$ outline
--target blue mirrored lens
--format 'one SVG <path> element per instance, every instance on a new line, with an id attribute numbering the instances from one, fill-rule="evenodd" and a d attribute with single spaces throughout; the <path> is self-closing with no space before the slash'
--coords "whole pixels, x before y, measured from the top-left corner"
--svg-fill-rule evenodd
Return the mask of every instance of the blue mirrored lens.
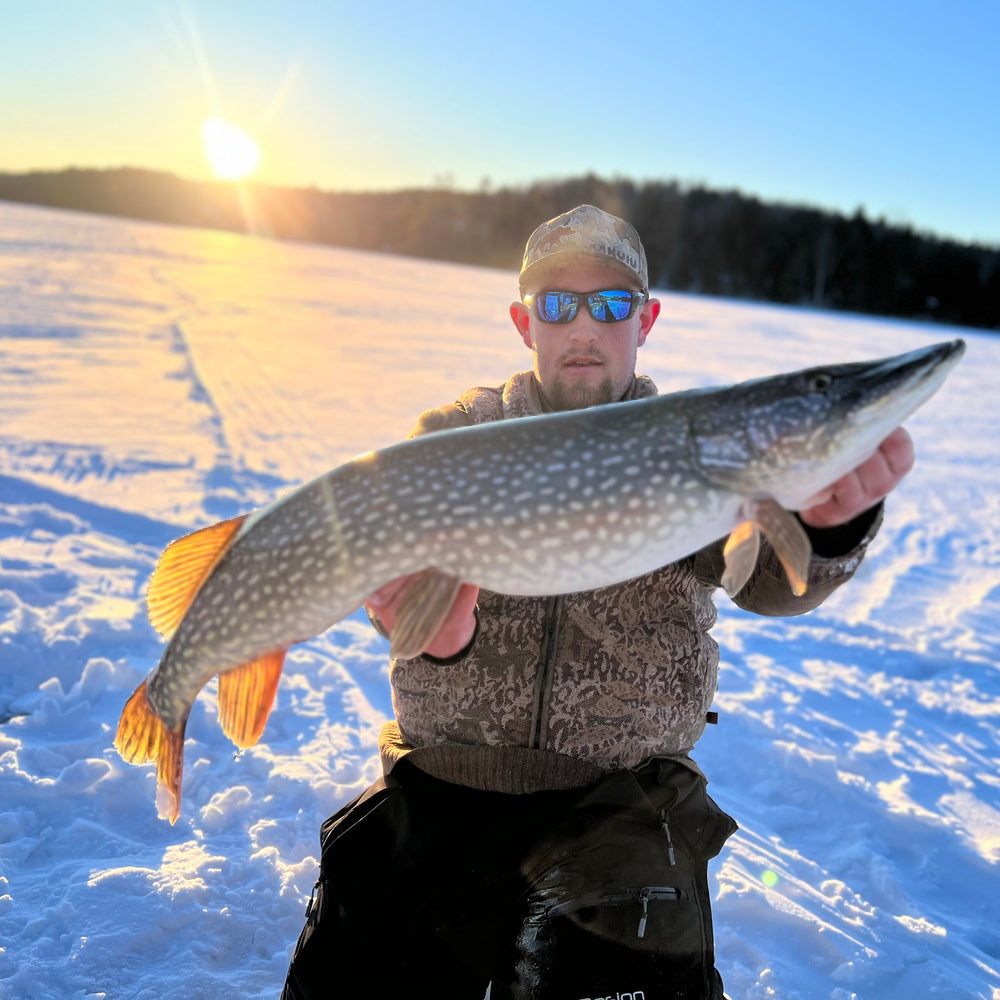
<path id="1" fill-rule="evenodd" d="M 578 305 L 579 297 L 573 293 L 563 292 L 545 292 L 538 295 L 537 300 L 537 306 L 540 317 L 547 322 L 570 322 L 575 317 Z"/>
<path id="2" fill-rule="evenodd" d="M 619 322 L 629 317 L 631 311 L 633 295 L 630 291 L 622 290 L 610 290 L 592 294 L 588 298 L 588 306 L 593 317 L 597 320 L 603 322 Z"/>

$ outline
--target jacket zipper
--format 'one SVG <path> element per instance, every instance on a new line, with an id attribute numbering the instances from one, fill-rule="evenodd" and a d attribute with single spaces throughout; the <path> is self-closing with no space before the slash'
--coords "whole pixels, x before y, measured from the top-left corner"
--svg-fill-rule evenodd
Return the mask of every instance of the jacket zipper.
<path id="1" fill-rule="evenodd" d="M 557 595 L 548 597 L 543 625 L 541 649 L 534 696 L 534 716 L 531 743 L 532 748 L 542 750 L 546 746 L 550 704 L 561 623 L 565 602 L 565 595 Z"/>
<path id="2" fill-rule="evenodd" d="M 676 863 L 675 854 L 668 819 L 668 810 L 665 808 L 659 811 L 660 826 L 665 838 L 669 864 L 673 867 Z"/>

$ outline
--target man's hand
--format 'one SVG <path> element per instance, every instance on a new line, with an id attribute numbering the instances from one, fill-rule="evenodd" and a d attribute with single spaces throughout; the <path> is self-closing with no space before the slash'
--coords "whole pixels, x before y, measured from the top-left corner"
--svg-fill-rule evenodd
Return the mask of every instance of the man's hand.
<path id="1" fill-rule="evenodd" d="M 462 583 L 442 628 L 424 651 L 435 658 L 446 659 L 461 651 L 469 644 L 475 632 L 475 619 L 474 612 L 480 588 L 472 584 Z M 420 573 L 416 573 L 395 579 L 384 585 L 366 599 L 364 603 L 378 618 L 390 635 L 399 607 L 409 588 Z"/>
<path id="2" fill-rule="evenodd" d="M 828 488 L 810 499 L 799 513 L 800 519 L 808 525 L 817 528 L 833 527 L 847 523 L 881 500 L 898 485 L 914 464 L 914 447 L 909 433 L 902 426 L 891 433 L 882 443 L 874 455 Z"/>

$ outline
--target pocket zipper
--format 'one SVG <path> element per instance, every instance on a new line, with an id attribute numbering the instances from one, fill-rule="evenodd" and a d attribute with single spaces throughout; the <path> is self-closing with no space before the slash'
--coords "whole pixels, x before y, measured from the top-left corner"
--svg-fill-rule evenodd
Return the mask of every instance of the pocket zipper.
<path id="1" fill-rule="evenodd" d="M 688 899 L 688 895 L 684 890 L 667 886 L 645 886 L 615 891 L 598 891 L 579 895 L 571 899 L 549 905 L 546 909 L 551 916 L 569 911 L 605 905 L 619 905 L 625 903 L 640 903 L 642 908 L 636 937 L 644 938 L 648 917 L 648 908 L 650 900 L 681 901 Z"/>

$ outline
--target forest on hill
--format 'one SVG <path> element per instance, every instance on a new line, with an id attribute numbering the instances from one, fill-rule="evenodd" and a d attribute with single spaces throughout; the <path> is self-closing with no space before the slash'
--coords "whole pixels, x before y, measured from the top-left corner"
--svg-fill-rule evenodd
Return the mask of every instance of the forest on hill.
<path id="1" fill-rule="evenodd" d="M 814 207 L 766 202 L 741 192 L 666 181 L 636 181 L 586 176 L 519 186 L 460 191 L 447 186 L 380 192 L 327 192 L 315 189 L 186 180 L 167 173 L 130 168 L 69 170 L 0 175 L 0 199 L 184 225 L 207 227 L 517 270 L 527 236 L 538 223 L 586 201 L 630 220 L 640 232 L 647 252 L 651 285 L 655 288 L 925 320 L 1000 331 L 1000 248 L 966 244 L 868 216 L 860 208 L 850 216 Z"/>

